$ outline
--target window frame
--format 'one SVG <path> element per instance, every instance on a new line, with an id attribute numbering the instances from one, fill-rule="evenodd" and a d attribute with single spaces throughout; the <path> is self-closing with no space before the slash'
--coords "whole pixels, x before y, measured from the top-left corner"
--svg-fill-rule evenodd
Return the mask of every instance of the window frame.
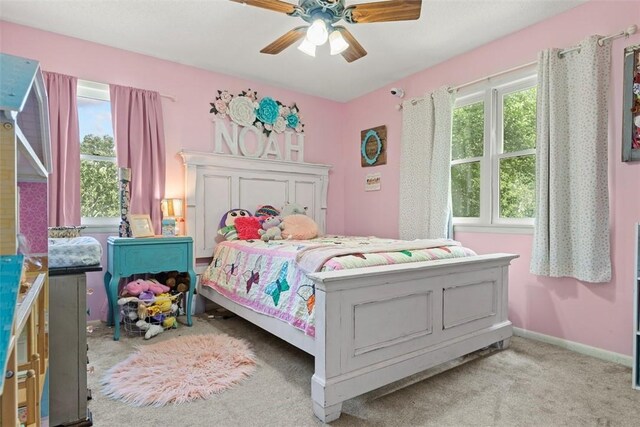
<path id="1" fill-rule="evenodd" d="M 532 66 L 494 78 L 488 79 L 459 90 L 454 105 L 454 109 L 467 106 L 481 101 L 484 102 L 484 152 L 482 157 L 451 160 L 451 166 L 472 161 L 480 161 L 480 217 L 453 217 L 453 223 L 457 231 L 491 231 L 495 229 L 501 232 L 530 232 L 534 223 L 534 218 L 506 218 L 500 217 L 500 159 L 535 154 L 535 149 L 522 150 L 515 152 L 504 153 L 503 149 L 504 143 L 504 123 L 503 110 L 504 96 L 537 86 L 537 78 L 536 67 Z"/>
<path id="2" fill-rule="evenodd" d="M 78 79 L 77 84 L 77 92 L 76 96 L 78 97 L 111 102 L 110 99 L 109 85 L 102 83 Z M 112 217 L 81 217 L 81 225 L 87 226 L 93 229 L 104 229 L 103 231 L 109 232 L 113 231 L 114 227 L 117 229 L 121 219 L 119 215 Z M 80 160 L 98 161 L 111 162 L 117 165 L 117 157 L 89 155 L 80 153 Z"/>

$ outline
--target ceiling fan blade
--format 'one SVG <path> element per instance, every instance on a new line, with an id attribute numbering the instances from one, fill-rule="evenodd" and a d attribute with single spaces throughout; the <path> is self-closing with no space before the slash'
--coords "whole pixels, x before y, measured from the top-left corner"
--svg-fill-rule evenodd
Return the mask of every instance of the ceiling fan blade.
<path id="1" fill-rule="evenodd" d="M 367 55 L 367 52 L 354 37 L 345 27 L 341 26 L 333 26 L 336 30 L 340 31 L 343 37 L 349 45 L 347 49 L 340 54 L 345 58 L 345 60 L 350 63 L 363 57 Z"/>
<path id="2" fill-rule="evenodd" d="M 348 7 L 344 11 L 346 21 L 352 23 L 366 23 L 396 21 L 415 20 L 420 17 L 422 0 L 390 0 L 377 2 L 356 4 Z"/>
<path id="3" fill-rule="evenodd" d="M 279 12 L 290 14 L 296 10 L 296 6 L 290 3 L 284 1 L 276 0 L 230 0 L 234 2 L 262 8 Z"/>
<path id="4" fill-rule="evenodd" d="M 277 54 L 285 49 L 302 38 L 306 35 L 307 26 L 301 26 L 293 29 L 286 33 L 264 48 L 259 52 L 269 54 Z"/>

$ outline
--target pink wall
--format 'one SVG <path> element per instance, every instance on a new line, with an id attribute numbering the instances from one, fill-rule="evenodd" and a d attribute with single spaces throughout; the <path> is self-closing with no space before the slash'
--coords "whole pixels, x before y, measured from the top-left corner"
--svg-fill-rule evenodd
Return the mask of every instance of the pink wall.
<path id="1" fill-rule="evenodd" d="M 392 85 L 404 88 L 408 97 L 420 96 L 442 85 L 456 85 L 535 60 L 538 50 L 549 47 L 567 47 L 593 33 L 606 34 L 615 33 L 639 20 L 640 2 L 604 2 L 594 1 L 404 79 L 346 104 L 337 103 L 145 56 L 0 21 L 1 51 L 40 60 L 44 69 L 75 75 L 84 79 L 156 90 L 177 97 L 179 102 L 163 101 L 167 142 L 167 196 L 181 195 L 183 186 L 182 168 L 176 153 L 181 149 L 211 151 L 213 134 L 208 105 L 217 89 L 239 90 L 250 87 L 287 103 L 295 101 L 300 107 L 306 123 L 306 161 L 333 164 L 329 197 L 328 232 L 367 235 L 398 236 L 399 150 L 402 114 L 393 109 L 398 100 L 387 93 Z M 456 237 L 479 252 L 514 252 L 522 256 L 514 262 L 510 277 L 510 316 L 516 326 L 625 354 L 631 354 L 633 273 L 632 224 L 640 219 L 640 200 L 637 189 L 640 178 L 640 164 L 625 164 L 620 162 L 622 47 L 640 42 L 640 35 L 614 42 L 610 118 L 610 167 L 613 279 L 609 284 L 592 285 L 569 279 L 551 279 L 528 274 L 531 242 L 531 235 L 458 233 Z M 359 157 L 360 130 L 387 124 L 389 150 L 387 165 L 373 168 L 361 168 Z M 89 299 L 93 319 L 104 311 L 104 293 L 98 272 L 89 275 L 89 285 L 95 292 Z M 365 173 L 382 172 L 382 191 L 364 193 Z M 106 235 L 98 235 L 101 241 L 106 241 Z"/>
<path id="2" fill-rule="evenodd" d="M 45 254 L 48 249 L 48 217 L 47 213 L 48 205 L 47 203 L 48 191 L 46 183 L 31 182 L 19 182 L 18 186 L 20 190 L 20 204 L 19 208 L 20 228 L 20 232 L 26 237 L 29 247 L 30 253 Z"/>
<path id="3" fill-rule="evenodd" d="M 444 85 L 451 86 L 475 80 L 484 76 L 536 60 L 538 51 L 550 47 L 569 47 L 590 34 L 615 34 L 640 20 L 640 1 L 608 2 L 593 1 L 586 4 L 423 71 L 348 103 L 343 139 L 346 172 L 345 183 L 345 228 L 349 234 L 398 236 L 398 202 L 401 114 L 394 109 L 397 99 L 388 94 L 389 87 L 404 87 L 408 98 L 420 96 Z M 520 254 L 520 259 L 514 261 L 510 276 L 510 319 L 519 327 L 624 354 L 632 354 L 633 265 L 633 223 L 640 221 L 640 200 L 638 188 L 640 181 L 640 164 L 621 163 L 621 147 L 622 61 L 623 47 L 640 42 L 640 34 L 630 38 L 615 40 L 612 52 L 612 78 L 610 118 L 610 157 L 611 231 L 613 278 L 610 283 L 594 285 L 570 279 L 554 279 L 535 276 L 528 273 L 532 235 L 518 235 L 471 233 L 457 233 L 456 238 L 480 253 L 509 252 Z M 361 129 L 387 124 L 389 152 L 387 165 L 366 169 L 359 166 L 359 138 Z M 363 192 L 364 174 L 374 171 L 382 173 L 382 190 L 378 192 Z"/>
<path id="4" fill-rule="evenodd" d="M 331 233 L 344 233 L 344 214 L 342 210 L 344 195 L 344 175 L 341 156 L 334 154 L 339 152 L 342 129 L 344 104 L 199 69 L 131 52 L 10 23 L 0 21 L 0 50 L 5 53 L 31 58 L 40 61 L 42 69 L 76 76 L 82 79 L 106 83 L 112 83 L 154 90 L 177 97 L 177 103 L 163 98 L 163 107 L 167 154 L 166 197 L 182 197 L 184 190 L 183 165 L 177 153 L 182 149 L 213 152 L 213 126 L 209 109 L 218 89 L 229 89 L 233 94 L 247 88 L 256 89 L 261 96 L 269 95 L 288 105 L 294 102 L 298 105 L 305 124 L 305 161 L 309 162 L 330 164 L 334 166 L 330 173 L 330 185 L 328 195 L 327 230 Z M 90 273 L 88 286 L 94 288 L 94 294 L 88 298 L 93 320 L 98 317 L 100 312 L 104 313 L 105 293 L 98 273 Z M 106 235 L 95 236 L 105 243 Z"/>

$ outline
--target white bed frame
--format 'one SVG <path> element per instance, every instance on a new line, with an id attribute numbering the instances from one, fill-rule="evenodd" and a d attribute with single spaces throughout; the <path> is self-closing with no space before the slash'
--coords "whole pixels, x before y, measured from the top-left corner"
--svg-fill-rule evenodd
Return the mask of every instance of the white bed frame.
<path id="1" fill-rule="evenodd" d="M 297 347 L 316 357 L 311 391 L 314 414 L 325 423 L 339 418 L 343 401 L 491 345 L 506 349 L 512 334 L 512 326 L 507 317 L 508 266 L 517 255 L 491 254 L 462 258 L 318 273 L 309 276 L 316 284 L 315 339 L 279 320 L 256 312 L 227 299 L 209 287 L 197 286 L 200 294 Z M 232 207 L 255 210 L 257 204 L 268 203 L 276 206 L 287 201 L 300 203 L 309 207 L 308 212 L 324 231 L 329 166 L 181 151 L 186 171 L 187 234 L 193 237 L 198 269 L 202 269 L 213 255 L 215 234 L 220 216 Z"/>

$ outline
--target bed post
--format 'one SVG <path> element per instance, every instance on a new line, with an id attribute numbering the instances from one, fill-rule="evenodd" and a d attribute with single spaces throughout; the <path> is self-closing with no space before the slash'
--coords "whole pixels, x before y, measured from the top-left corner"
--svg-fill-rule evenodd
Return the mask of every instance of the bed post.
<path id="1" fill-rule="evenodd" d="M 311 393 L 314 413 L 322 422 L 327 423 L 335 420 L 340 417 L 342 406 L 342 400 L 337 396 L 332 387 L 332 378 L 340 375 L 340 336 L 341 318 L 340 291 L 330 292 L 319 289 L 316 285 L 316 295 L 315 312 L 316 316 L 315 349 L 315 372 L 312 379 Z"/>

